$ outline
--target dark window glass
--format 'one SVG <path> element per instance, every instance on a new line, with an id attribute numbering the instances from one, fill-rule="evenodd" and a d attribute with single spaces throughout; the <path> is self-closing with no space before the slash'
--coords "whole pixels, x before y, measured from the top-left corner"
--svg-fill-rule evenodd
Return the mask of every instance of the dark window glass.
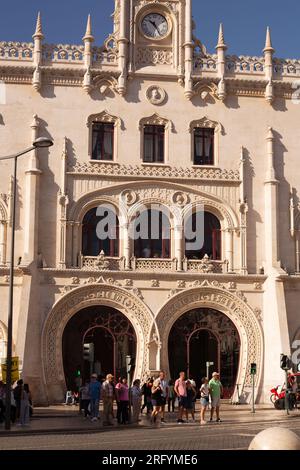
<path id="1" fill-rule="evenodd" d="M 82 252 L 83 256 L 98 256 L 103 249 L 105 256 L 115 257 L 119 257 L 119 224 L 118 219 L 111 209 L 107 208 L 102 216 L 96 216 L 97 208 L 93 208 L 87 212 L 83 220 L 82 233 Z M 103 223 L 103 233 L 98 238 L 97 229 L 97 223 L 108 220 L 107 224 Z"/>
<path id="2" fill-rule="evenodd" d="M 135 232 L 141 235 L 138 239 L 136 236 L 134 248 L 135 257 L 140 258 L 170 258 L 170 223 L 168 217 L 162 212 L 158 210 L 152 210 L 150 209 L 143 212 L 139 218 L 135 222 Z"/>
<path id="3" fill-rule="evenodd" d="M 194 165 L 214 165 L 214 129 L 204 128 L 195 128 L 194 131 Z"/>
<path id="4" fill-rule="evenodd" d="M 221 226 L 219 221 L 217 217 L 209 212 L 205 212 L 204 217 L 204 227 L 197 227 L 196 213 L 191 214 L 192 220 L 192 229 L 195 234 L 197 230 L 204 230 L 204 243 L 202 249 L 198 250 L 186 250 L 185 252 L 187 259 L 193 259 L 197 260 L 203 259 L 206 254 L 213 260 L 221 260 Z M 186 243 L 192 243 L 194 240 L 186 240 Z"/>
<path id="5" fill-rule="evenodd" d="M 106 160 L 110 161 L 113 160 L 113 151 L 114 129 L 114 124 L 108 123 L 93 123 L 92 132 L 92 159 L 97 160 Z"/>
<path id="6" fill-rule="evenodd" d="M 165 131 L 165 127 L 157 125 L 145 125 L 144 128 L 144 152 L 143 161 L 149 163 L 164 163 L 164 151 Z"/>

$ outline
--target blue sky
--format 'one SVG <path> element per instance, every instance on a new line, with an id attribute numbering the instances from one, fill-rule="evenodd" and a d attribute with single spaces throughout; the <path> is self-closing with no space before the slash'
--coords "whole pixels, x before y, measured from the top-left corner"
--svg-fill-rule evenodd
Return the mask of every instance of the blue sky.
<path id="1" fill-rule="evenodd" d="M 268 25 L 272 28 L 273 45 L 276 50 L 276 56 L 290 58 L 300 58 L 300 29 L 299 25 L 300 11 L 300 2 L 296 0 L 286 0 L 282 2 L 275 0 L 215 0 L 211 1 L 193 0 L 193 13 L 197 26 L 196 34 L 212 53 L 216 42 L 219 21 L 224 23 L 226 41 L 229 46 L 228 54 L 261 55 L 265 37 L 265 30 Z M 39 9 L 42 13 L 43 27 L 47 43 L 65 43 L 80 44 L 84 33 L 87 14 L 92 13 L 93 30 L 97 45 L 101 44 L 103 40 L 111 30 L 112 26 L 110 17 L 114 4 L 114 0 L 15 0 L 6 2 L 2 0 L 0 20 L 0 40 L 7 40 L 29 42 L 33 33 L 36 15 Z"/>

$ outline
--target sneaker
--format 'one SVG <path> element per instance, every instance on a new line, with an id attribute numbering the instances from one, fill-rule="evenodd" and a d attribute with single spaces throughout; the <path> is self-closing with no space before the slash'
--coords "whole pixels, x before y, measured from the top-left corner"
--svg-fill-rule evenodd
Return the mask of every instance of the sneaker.
<path id="1" fill-rule="evenodd" d="M 213 420 L 213 418 L 210 418 L 210 422 L 214 421 Z"/>
<path id="2" fill-rule="evenodd" d="M 166 424 L 165 419 L 162 418 L 161 421 L 162 424 L 165 424 L 165 422 Z"/>
<path id="3" fill-rule="evenodd" d="M 219 417 L 216 421 L 217 423 L 221 423 L 222 421 Z"/>
<path id="4" fill-rule="evenodd" d="M 208 423 L 206 421 L 202 421 L 201 420 L 200 425 L 204 425 Z"/>

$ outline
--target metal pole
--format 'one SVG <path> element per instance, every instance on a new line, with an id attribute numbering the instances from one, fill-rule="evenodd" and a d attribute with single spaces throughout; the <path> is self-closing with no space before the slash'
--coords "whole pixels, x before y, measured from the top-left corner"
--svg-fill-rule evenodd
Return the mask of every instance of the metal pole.
<path id="1" fill-rule="evenodd" d="M 255 376 L 256 375 L 252 374 L 252 411 L 251 411 L 254 415 L 255 411 Z"/>
<path id="2" fill-rule="evenodd" d="M 11 376 L 12 366 L 12 349 L 13 327 L 13 294 L 14 272 L 14 262 L 15 240 L 15 227 L 16 205 L 16 195 L 17 183 L 16 179 L 17 175 L 17 155 L 14 158 L 14 168 L 13 191 L 13 202 L 11 236 L 11 246 L 10 267 L 9 290 L 8 324 L 7 331 L 7 352 L 6 375 L 6 400 L 5 423 L 5 429 L 10 431 L 11 425 L 11 396 L 12 380 Z"/>
<path id="3" fill-rule="evenodd" d="M 286 384 L 285 401 L 285 409 L 288 416 L 289 414 L 289 398 L 288 381 L 288 371 L 286 368 L 285 372 L 286 376 Z"/>

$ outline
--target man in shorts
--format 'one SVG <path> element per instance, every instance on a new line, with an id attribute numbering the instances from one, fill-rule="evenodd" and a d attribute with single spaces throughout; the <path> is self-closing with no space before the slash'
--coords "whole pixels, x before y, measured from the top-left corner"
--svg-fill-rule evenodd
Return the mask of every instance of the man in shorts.
<path id="1" fill-rule="evenodd" d="M 214 410 L 216 410 L 216 422 L 220 423 L 221 422 L 220 415 L 220 407 L 221 397 L 223 393 L 223 387 L 220 381 L 220 375 L 217 371 L 212 374 L 212 378 L 209 383 L 209 387 L 211 399 L 211 410 L 210 421 L 212 421 L 213 420 Z"/>
<path id="2" fill-rule="evenodd" d="M 180 377 L 176 380 L 174 390 L 178 398 L 179 406 L 179 411 L 177 423 L 180 424 L 184 423 L 183 418 L 182 420 L 184 410 L 186 409 L 187 393 L 186 383 L 185 376 L 185 372 L 180 372 L 179 376 Z"/>

